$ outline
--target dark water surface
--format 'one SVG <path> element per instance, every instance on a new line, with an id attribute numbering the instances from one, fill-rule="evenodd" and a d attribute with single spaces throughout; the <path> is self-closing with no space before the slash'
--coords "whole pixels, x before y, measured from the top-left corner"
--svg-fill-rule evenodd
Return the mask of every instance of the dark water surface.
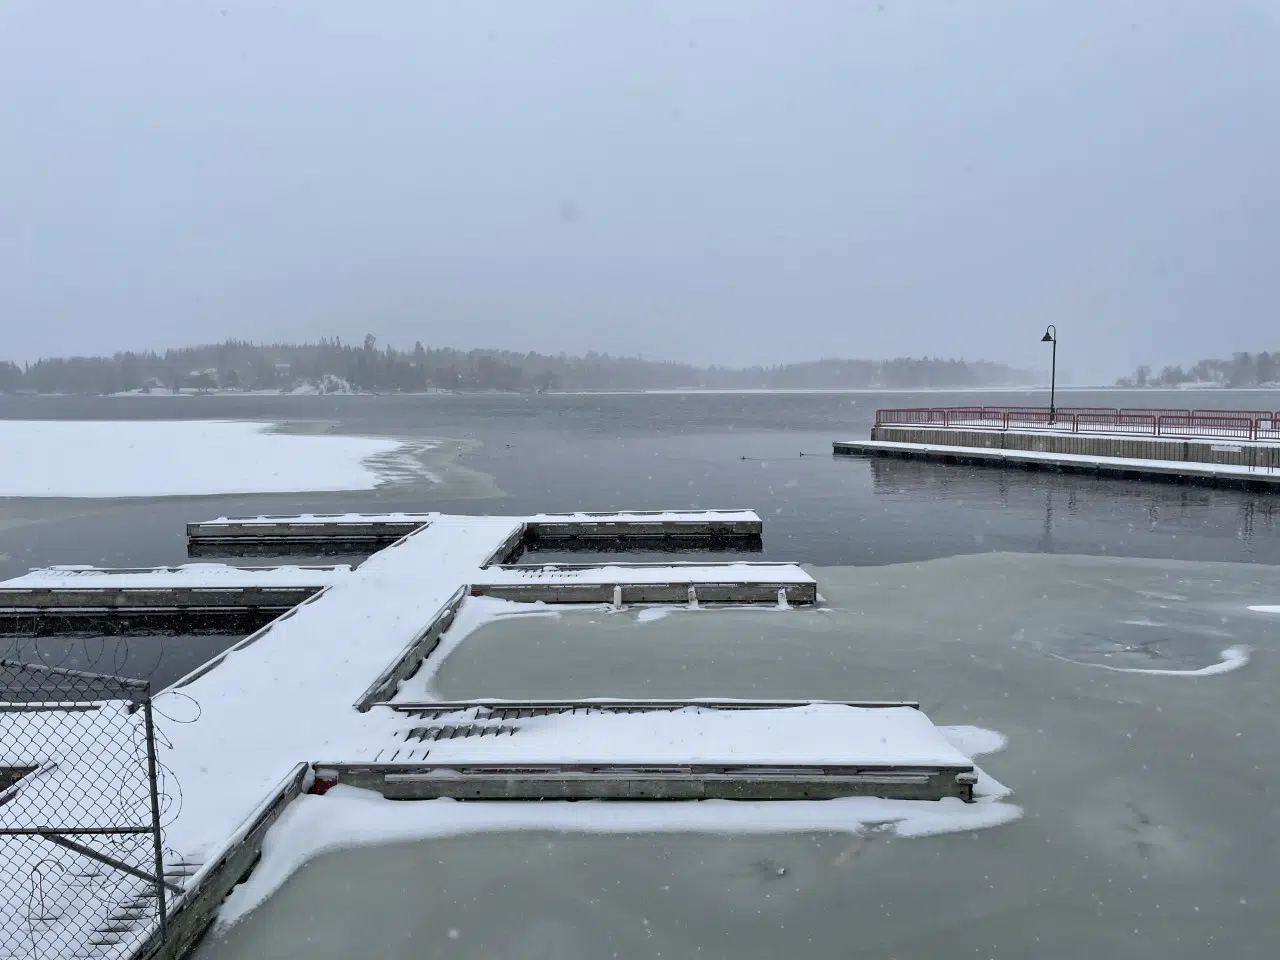
<path id="1" fill-rule="evenodd" d="M 131 567 L 185 562 L 184 524 L 192 520 L 263 513 L 406 510 L 521 514 L 543 511 L 747 507 L 765 518 L 763 559 L 833 565 L 875 565 L 991 551 L 1100 555 L 1280 564 L 1280 498 L 1266 494 L 893 460 L 832 458 L 832 439 L 868 436 L 877 407 L 1045 403 L 1041 393 L 923 393 L 336 396 L 78 397 L 0 397 L 0 419 L 239 419 L 283 422 L 328 421 L 336 433 L 404 437 L 446 437 L 469 442 L 443 484 L 393 484 L 371 491 L 105 500 L 0 500 L 0 578 L 58 562 Z M 1280 391 L 1122 392 L 1066 393 L 1060 402 L 1070 405 L 1279 408 Z M 205 661 L 210 644 L 173 641 L 140 647 L 123 668 L 165 684 Z M 238 562 L 349 562 L 352 557 L 299 556 Z M 77 656 L 68 665 L 91 669 L 92 661 Z"/>
<path id="2" fill-rule="evenodd" d="M 445 492 L 426 486 L 393 486 L 367 492 L 101 501 L 0 501 L 0 570 L 5 575 L 52 562 L 82 562 L 106 565 L 170 563 L 184 560 L 183 525 L 187 520 L 269 511 L 431 509 L 469 513 L 514 513 L 590 509 L 750 507 L 765 517 L 765 559 L 797 559 L 819 564 L 877 564 L 998 550 L 1280 563 L 1280 544 L 1275 536 L 1280 498 L 1260 494 L 924 463 L 832 458 L 832 439 L 868 436 L 877 406 L 1044 403 L 1041 395 L 1002 392 L 990 394 L 753 394 L 338 397 L 266 397 L 0 398 L 0 418 L 328 420 L 339 433 L 409 437 L 438 436 L 479 441 L 459 463 L 494 478 L 500 496 L 452 482 Z M 1280 407 L 1280 391 L 1125 392 L 1068 393 L 1062 402 L 1082 405 Z"/>

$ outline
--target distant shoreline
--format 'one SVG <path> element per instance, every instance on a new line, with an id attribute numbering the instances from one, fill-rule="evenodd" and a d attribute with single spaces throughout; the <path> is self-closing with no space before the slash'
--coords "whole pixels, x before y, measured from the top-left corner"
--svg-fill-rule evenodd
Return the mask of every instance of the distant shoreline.
<path id="1" fill-rule="evenodd" d="M 669 397 L 692 396 L 779 396 L 809 394 L 824 396 L 874 396 L 880 394 L 1013 393 L 1044 393 L 1048 407 L 1048 384 L 1015 384 L 998 387 L 696 387 L 604 390 L 519 390 L 482 389 L 374 390 L 346 389 L 328 393 L 311 390 L 262 389 L 250 390 L 184 388 L 177 390 L 152 390 L 148 393 L 137 390 L 104 394 L 57 392 L 43 393 L 22 392 L 0 393 L 0 399 L 34 399 L 68 397 L 93 397 L 105 400 L 143 398 L 251 397 L 260 398 L 282 397 L 347 398 L 395 397 L 617 397 L 648 396 Z M 1113 384 L 1058 385 L 1056 393 L 1280 393 L 1280 384 L 1257 387 L 1221 387 L 1215 384 L 1184 385 L 1180 387 L 1117 387 Z"/>
<path id="2" fill-rule="evenodd" d="M 883 395 L 1042 393 L 1048 396 L 1049 386 L 1041 384 L 970 386 L 806 388 L 661 388 L 643 389 L 527 391 L 491 389 L 470 389 L 452 390 L 439 388 L 420 391 L 368 391 L 355 389 L 331 392 L 280 390 L 243 390 L 183 388 L 179 390 L 131 391 L 108 394 L 86 394 L 67 392 L 22 392 L 0 393 L 0 398 L 33 400 L 68 397 L 94 397 L 103 400 L 230 397 L 279 398 L 475 397 L 481 396 L 539 397 L 568 396 L 603 396 L 756 395 Z M 1162 393 L 1280 393 L 1280 385 L 1237 387 L 1210 385 L 1171 387 L 1118 387 L 1114 385 L 1057 385 L 1057 393 L 1108 392 L 1131 394 Z"/>

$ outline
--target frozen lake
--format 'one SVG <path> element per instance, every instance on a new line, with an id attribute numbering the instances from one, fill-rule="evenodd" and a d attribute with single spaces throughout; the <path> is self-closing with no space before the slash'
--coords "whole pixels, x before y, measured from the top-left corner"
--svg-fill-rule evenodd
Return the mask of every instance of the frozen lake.
<path id="1" fill-rule="evenodd" d="M 1276 814 L 1263 797 L 1273 790 L 1279 618 L 1247 609 L 1280 593 L 1280 574 L 1256 565 L 993 554 L 875 568 L 816 568 L 827 611 L 682 611 L 658 618 L 630 611 L 519 618 L 483 628 L 457 646 L 430 680 L 439 696 L 560 697 L 577 696 L 916 697 L 935 722 L 989 727 L 1008 736 L 1008 747 L 981 760 L 984 768 L 1011 788 L 1022 819 L 978 832 L 905 839 L 886 828 L 866 832 L 723 836 L 677 833 L 582 835 L 557 831 L 459 836 L 325 854 L 305 866 L 262 906 L 201 948 L 203 960 L 369 955 L 383 957 L 849 957 L 935 958 L 940 955 L 1074 958 L 1086 954 L 1133 957 L 1264 956 L 1275 936 L 1273 863 L 1280 853 Z M 1248 647 L 1248 662 L 1226 673 L 1199 677 L 1129 671 L 1194 671 L 1221 661 L 1222 649 Z"/>

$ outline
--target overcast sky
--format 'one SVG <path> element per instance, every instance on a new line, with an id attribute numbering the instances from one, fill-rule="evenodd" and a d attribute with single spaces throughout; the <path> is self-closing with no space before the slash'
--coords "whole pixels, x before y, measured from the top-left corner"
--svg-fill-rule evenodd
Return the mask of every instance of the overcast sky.
<path id="1" fill-rule="evenodd" d="M 40 355 L 150 348 L 235 337 L 256 340 L 375 335 L 383 342 L 580 352 L 588 349 L 703 362 L 757 363 L 831 356 L 963 355 L 1045 366 L 1044 324 L 1060 327 L 1060 363 L 1078 379 L 1110 378 L 1141 361 L 1181 361 L 1280 346 L 1280 5 L 1262 0 L 456 0 L 0 0 L 0 355 L 28 361 Z"/>

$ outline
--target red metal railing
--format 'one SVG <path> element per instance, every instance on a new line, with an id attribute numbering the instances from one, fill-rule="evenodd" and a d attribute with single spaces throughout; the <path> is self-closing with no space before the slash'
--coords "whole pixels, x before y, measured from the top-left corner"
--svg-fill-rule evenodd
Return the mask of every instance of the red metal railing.
<path id="1" fill-rule="evenodd" d="M 1268 420 L 1272 418 L 1272 411 L 1264 410 L 1210 410 L 1196 409 L 1189 412 L 1192 417 L 1219 417 L 1224 416 L 1237 418 L 1262 419 Z"/>
<path id="2" fill-rule="evenodd" d="M 1072 423 L 1072 432 L 1096 432 L 1130 434 L 1157 435 L 1158 430 L 1159 416 L 1155 414 L 1126 410 L 1122 413 L 1108 414 L 1076 414 Z"/>
<path id="3" fill-rule="evenodd" d="M 1252 440 L 1256 438 L 1256 420 L 1252 418 L 1225 416 L 1220 414 L 1209 416 L 1163 416 L 1159 418 L 1157 428 L 1160 436 L 1176 437 L 1215 438 L 1226 438 Z"/>
<path id="4" fill-rule="evenodd" d="M 1100 433 L 1184 438 L 1280 441 L 1280 411 L 1185 410 L 1157 408 L 1056 407 L 1051 419 L 1049 409 L 1042 407 L 942 407 L 886 409 L 877 410 L 875 424 L 962 426 L 1002 429 L 1027 428 L 1077 433 Z"/>

